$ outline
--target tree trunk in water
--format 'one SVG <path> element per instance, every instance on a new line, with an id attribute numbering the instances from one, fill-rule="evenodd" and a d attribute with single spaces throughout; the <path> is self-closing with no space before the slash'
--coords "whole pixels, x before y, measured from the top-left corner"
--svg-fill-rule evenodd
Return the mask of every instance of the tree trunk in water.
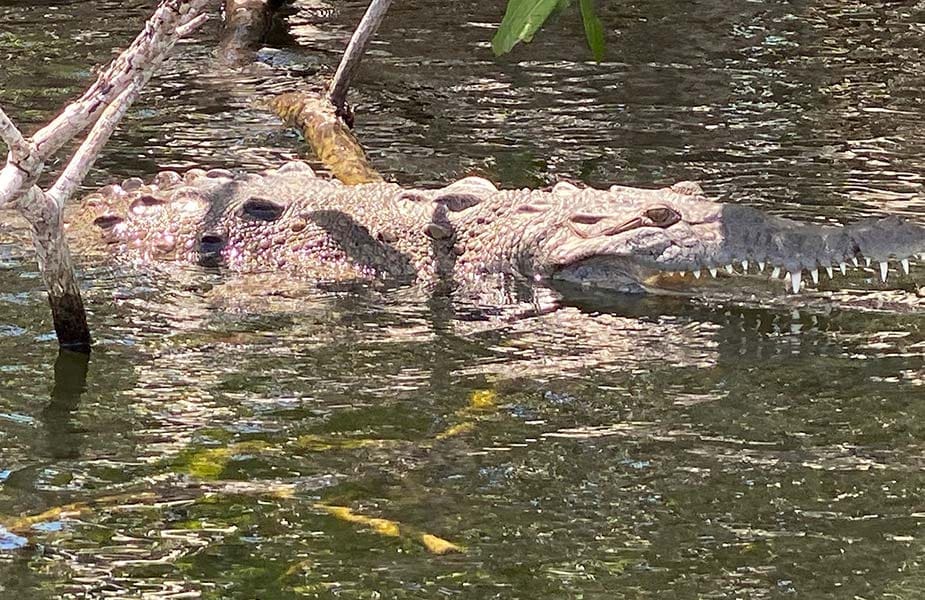
<path id="1" fill-rule="evenodd" d="M 61 348 L 88 353 L 92 344 L 84 306 L 61 221 L 61 214 L 46 194 L 42 198 L 30 203 L 24 210 L 30 213 L 26 215 L 32 226 L 32 233 L 38 266 L 47 291 L 57 338 Z M 37 227 L 36 223 L 45 224 Z"/>
<path id="2" fill-rule="evenodd" d="M 274 13 L 289 0 L 225 0 L 224 5 L 225 20 L 218 49 L 218 57 L 224 62 L 234 66 L 241 66 L 254 60 L 255 54 L 264 41 L 272 26 Z"/>

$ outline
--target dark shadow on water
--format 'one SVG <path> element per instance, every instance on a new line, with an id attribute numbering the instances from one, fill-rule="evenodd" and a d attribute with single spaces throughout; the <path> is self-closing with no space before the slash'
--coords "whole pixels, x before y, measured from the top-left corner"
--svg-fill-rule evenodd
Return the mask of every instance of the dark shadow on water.
<path id="1" fill-rule="evenodd" d="M 47 436 L 46 442 L 51 456 L 58 458 L 77 458 L 81 455 L 79 441 L 81 437 L 76 430 L 72 420 L 73 415 L 78 408 L 82 397 L 85 391 L 90 354 L 61 349 L 55 362 L 54 371 L 54 383 L 49 404 L 42 410 L 41 417 Z"/>

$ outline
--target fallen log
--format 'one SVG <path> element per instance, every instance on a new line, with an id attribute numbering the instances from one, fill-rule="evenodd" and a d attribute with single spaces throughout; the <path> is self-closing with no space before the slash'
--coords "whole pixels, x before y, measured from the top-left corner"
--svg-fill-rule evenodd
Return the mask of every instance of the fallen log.
<path id="1" fill-rule="evenodd" d="M 270 105 L 286 124 L 299 128 L 318 159 L 329 169 L 336 178 L 346 184 L 355 184 L 382 181 L 382 177 L 370 164 L 364 149 L 350 129 L 336 111 L 335 107 L 326 97 L 300 92 L 287 92 L 271 100 Z"/>

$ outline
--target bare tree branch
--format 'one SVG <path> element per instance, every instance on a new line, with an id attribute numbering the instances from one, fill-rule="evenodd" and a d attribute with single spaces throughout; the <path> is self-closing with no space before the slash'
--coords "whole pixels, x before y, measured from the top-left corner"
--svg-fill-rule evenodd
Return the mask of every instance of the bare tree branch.
<path id="1" fill-rule="evenodd" d="M 65 236 L 62 211 L 65 201 L 74 193 L 133 101 L 180 37 L 190 33 L 206 19 L 199 13 L 211 0 L 163 0 L 133 43 L 114 60 L 80 98 L 65 108 L 59 116 L 27 140 L 4 112 L 0 109 L 0 136 L 10 148 L 10 155 L 0 174 L 0 208 L 10 202 L 24 215 L 31 225 L 38 265 L 47 290 L 59 343 L 62 347 L 89 352 L 91 340 L 84 307 Z M 90 132 L 52 188 L 46 194 L 36 183 L 48 159 L 68 141 L 92 125 Z"/>
<path id="2" fill-rule="evenodd" d="M 63 209 L 65 200 L 70 198 L 78 188 L 117 126 L 139 93 L 143 84 L 133 82 L 105 109 L 94 126 L 54 185 L 47 192 L 49 197 L 54 200 L 59 209 Z"/>
<path id="3" fill-rule="evenodd" d="M 177 28 L 176 33 L 179 39 L 180 38 L 186 37 L 191 34 L 209 19 L 208 14 L 201 14 L 189 20 Z"/>
<path id="4" fill-rule="evenodd" d="M 143 77 L 145 72 L 153 72 L 158 66 L 180 36 L 179 29 L 196 17 L 209 0 L 164 0 L 129 47 L 124 51 L 102 72 L 93 85 L 77 100 L 71 104 L 56 118 L 32 137 L 40 154 L 51 155 L 64 144 L 93 123 L 105 106 L 111 102 L 133 79 Z"/>
<path id="5" fill-rule="evenodd" d="M 372 0 L 372 1 L 351 39 L 335 74 L 328 92 L 328 98 L 337 110 L 338 114 L 346 114 L 346 94 L 359 66 L 360 62 L 380 24 L 383 20 L 392 0 Z"/>

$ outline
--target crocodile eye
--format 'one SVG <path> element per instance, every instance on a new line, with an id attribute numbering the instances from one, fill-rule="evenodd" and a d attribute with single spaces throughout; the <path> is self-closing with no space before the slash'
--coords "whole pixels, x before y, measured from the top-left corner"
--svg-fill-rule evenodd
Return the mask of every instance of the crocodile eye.
<path id="1" fill-rule="evenodd" d="M 134 200 L 130 206 L 130 210 L 135 214 L 141 215 L 146 213 L 153 212 L 164 204 L 164 201 L 151 195 L 145 195 Z"/>
<path id="2" fill-rule="evenodd" d="M 658 207 L 649 209 L 645 212 L 645 216 L 651 221 L 654 226 L 661 227 L 668 227 L 680 221 L 681 217 L 676 211 L 666 207 Z"/>
<path id="3" fill-rule="evenodd" d="M 242 215 L 254 220 L 265 221 L 274 221 L 280 218 L 286 207 L 264 198 L 252 197 L 245 201 L 241 211 Z"/>

